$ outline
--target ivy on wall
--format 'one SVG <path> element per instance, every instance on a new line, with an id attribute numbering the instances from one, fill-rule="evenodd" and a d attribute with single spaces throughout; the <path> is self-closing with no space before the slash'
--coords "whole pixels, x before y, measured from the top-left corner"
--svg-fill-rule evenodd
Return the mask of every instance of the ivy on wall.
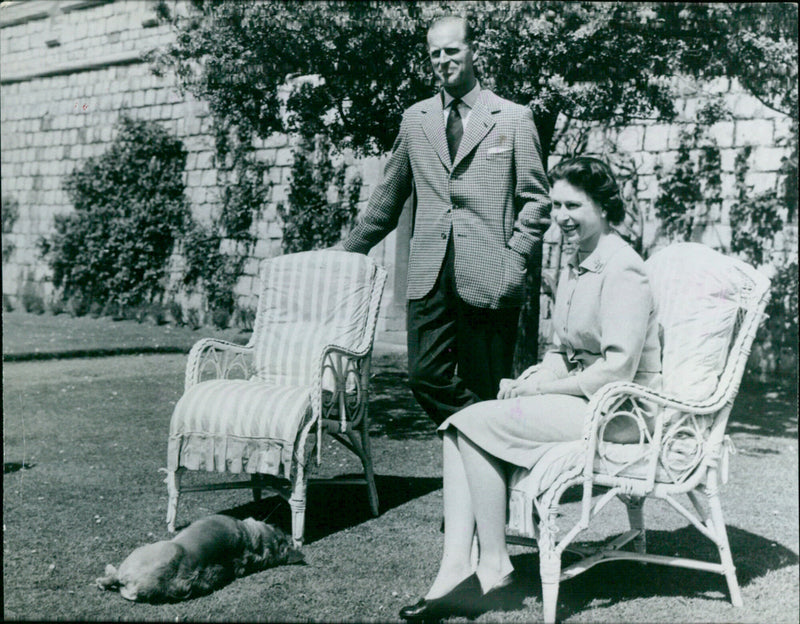
<path id="1" fill-rule="evenodd" d="M 285 254 L 330 247 L 339 241 L 345 231 L 351 229 L 358 212 L 358 203 L 362 186 L 362 180 L 359 174 L 346 182 L 346 164 L 342 163 L 336 168 L 331 161 L 331 143 L 324 135 L 304 133 L 295 151 L 287 207 L 279 203 L 277 211 L 283 223 L 283 236 L 282 247 Z"/>

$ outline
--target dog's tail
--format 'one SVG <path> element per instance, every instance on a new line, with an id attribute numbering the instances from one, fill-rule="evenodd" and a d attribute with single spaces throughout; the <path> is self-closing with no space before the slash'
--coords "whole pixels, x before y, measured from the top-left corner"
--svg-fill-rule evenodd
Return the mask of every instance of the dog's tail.
<path id="1" fill-rule="evenodd" d="M 115 590 L 119 588 L 120 584 L 117 571 L 115 567 L 109 564 L 105 568 L 105 576 L 96 578 L 95 583 L 98 588 L 105 590 Z"/>

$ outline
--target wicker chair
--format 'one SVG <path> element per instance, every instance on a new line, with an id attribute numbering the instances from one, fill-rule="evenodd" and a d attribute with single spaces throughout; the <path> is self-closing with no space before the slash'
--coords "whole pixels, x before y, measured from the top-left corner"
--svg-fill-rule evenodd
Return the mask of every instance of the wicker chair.
<path id="1" fill-rule="evenodd" d="M 366 256 L 342 251 L 326 250 L 287 255 L 264 261 L 261 272 L 262 285 L 252 337 L 245 347 L 214 339 L 201 339 L 191 349 L 186 370 L 185 391 L 175 407 L 170 424 L 166 477 L 169 496 L 167 522 L 169 531 L 174 531 L 180 492 L 241 488 L 250 488 L 257 501 L 264 491 L 282 496 L 291 506 L 293 540 L 298 547 L 303 541 L 308 472 L 306 463 L 315 443 L 319 465 L 323 432 L 329 433 L 362 460 L 372 513 L 378 515 L 378 498 L 374 480 L 368 434 L 368 397 L 371 354 L 381 296 L 387 273 Z M 251 479 L 181 487 L 180 476 L 186 469 L 249 474 Z"/>
<path id="2" fill-rule="evenodd" d="M 590 400 L 582 441 L 553 444 L 530 471 L 518 469 L 509 478 L 509 512 L 506 533 L 508 543 L 539 545 L 544 621 L 554 623 L 559 584 L 601 562 L 627 559 L 710 571 L 725 575 L 733 605 L 743 604 L 729 547 L 719 496 L 719 485 L 726 482 L 728 457 L 733 445 L 724 431 L 768 297 L 769 280 L 746 264 L 695 243 L 679 243 L 660 250 L 646 262 L 663 334 L 663 389 L 658 392 L 630 383 L 619 382 L 606 385 Z M 643 505 L 647 497 L 663 500 L 718 546 L 720 563 L 646 553 Z M 600 548 L 580 547 L 571 543 L 614 498 L 625 503 L 631 529 Z M 559 501 L 567 488 L 582 485 L 579 519 L 558 537 Z M 613 418 L 632 419 L 639 427 L 639 443 L 620 444 L 604 441 L 604 429 Z M 582 558 L 562 570 L 561 556 L 565 549 Z M 677 497 L 686 493 L 691 506 L 680 503 Z M 633 550 L 621 550 L 632 541 Z"/>

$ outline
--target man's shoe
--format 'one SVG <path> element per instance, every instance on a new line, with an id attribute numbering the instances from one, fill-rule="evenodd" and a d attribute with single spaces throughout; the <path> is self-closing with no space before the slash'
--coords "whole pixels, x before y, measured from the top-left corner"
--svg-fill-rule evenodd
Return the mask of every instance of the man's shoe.
<path id="1" fill-rule="evenodd" d="M 481 593 L 480 583 L 476 575 L 472 574 L 457 585 L 449 592 L 440 597 L 432 599 L 423 598 L 412 605 L 407 605 L 400 610 L 399 617 L 409 621 L 437 621 L 453 615 L 471 615 L 480 601 Z"/>

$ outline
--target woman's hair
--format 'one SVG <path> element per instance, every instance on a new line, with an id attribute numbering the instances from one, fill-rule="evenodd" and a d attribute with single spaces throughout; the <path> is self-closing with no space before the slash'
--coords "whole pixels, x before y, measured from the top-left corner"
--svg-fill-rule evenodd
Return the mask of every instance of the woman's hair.
<path id="1" fill-rule="evenodd" d="M 607 220 L 613 224 L 619 224 L 624 220 L 625 210 L 618 185 L 611 169 L 606 163 L 596 158 L 585 156 L 581 156 L 563 160 L 558 163 L 549 171 L 548 176 L 551 186 L 558 180 L 562 180 L 581 190 L 595 202 L 605 213 Z"/>

